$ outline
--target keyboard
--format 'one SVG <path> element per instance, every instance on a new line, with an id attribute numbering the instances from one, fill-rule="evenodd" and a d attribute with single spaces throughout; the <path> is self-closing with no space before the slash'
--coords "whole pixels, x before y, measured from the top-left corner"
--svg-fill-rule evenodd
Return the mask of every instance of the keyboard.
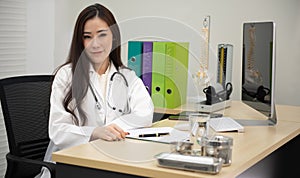
<path id="1" fill-rule="evenodd" d="M 209 120 L 209 124 L 211 128 L 215 130 L 217 132 L 222 132 L 233 131 L 244 132 L 244 127 L 236 121 L 233 119 L 229 117 L 221 117 L 217 118 L 212 118 Z"/>

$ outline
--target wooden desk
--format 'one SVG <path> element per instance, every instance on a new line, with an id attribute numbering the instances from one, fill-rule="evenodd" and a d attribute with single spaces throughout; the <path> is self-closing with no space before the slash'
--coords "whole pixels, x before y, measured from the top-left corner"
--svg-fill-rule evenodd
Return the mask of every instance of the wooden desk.
<path id="1" fill-rule="evenodd" d="M 278 118 L 278 123 L 274 126 L 253 126 L 245 127 L 245 133 L 230 132 L 221 134 L 234 138 L 233 146 L 232 165 L 222 168 L 220 173 L 216 175 L 205 174 L 158 167 L 153 156 L 161 152 L 168 151 L 170 148 L 168 144 L 165 144 L 128 139 L 120 142 L 107 142 L 102 140 L 98 140 L 88 143 L 53 153 L 53 160 L 57 162 L 57 177 L 90 177 L 98 175 L 103 175 L 114 174 L 114 176 L 127 177 L 141 176 L 148 177 L 227 177 L 231 178 L 237 176 L 292 139 L 299 135 L 300 131 L 300 122 L 295 122 L 293 117 L 299 115 L 294 113 L 287 114 L 285 111 L 290 109 L 290 107 L 284 107 L 278 110 L 278 116 L 291 116 L 292 121 Z M 226 109 L 224 115 L 228 115 L 246 117 L 252 117 L 257 114 L 245 109 L 243 105 L 236 103 L 231 108 Z M 173 121 L 165 120 L 154 124 L 154 126 L 171 126 L 181 121 Z M 299 113 L 300 109 L 295 109 L 294 112 Z"/>

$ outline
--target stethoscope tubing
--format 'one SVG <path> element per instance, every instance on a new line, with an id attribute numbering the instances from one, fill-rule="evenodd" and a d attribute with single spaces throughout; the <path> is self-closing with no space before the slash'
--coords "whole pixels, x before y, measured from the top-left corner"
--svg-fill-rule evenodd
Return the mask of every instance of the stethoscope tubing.
<path id="1" fill-rule="evenodd" d="M 114 72 L 110 78 L 109 84 L 108 95 L 107 94 L 108 98 L 110 95 L 113 79 L 117 73 L 118 74 L 123 78 L 123 79 L 127 88 L 129 87 L 128 82 L 126 78 L 122 73 L 118 72 Z M 100 95 L 97 93 L 96 95 L 97 90 L 95 93 L 94 88 L 91 84 L 91 83 L 90 81 L 89 86 L 92 92 L 94 99 L 96 103 L 96 106 L 98 110 L 101 110 L 101 105 L 98 99 L 97 94 Z M 109 103 L 109 100 L 108 102 L 107 101 L 108 105 L 108 106 L 114 110 L 117 110 L 117 108 L 113 106 Z M 119 112 L 124 113 L 125 113 L 122 109 L 118 109 Z M 127 100 L 127 104 L 128 106 L 128 102 Z M 103 103 L 104 105 L 104 102 Z"/>

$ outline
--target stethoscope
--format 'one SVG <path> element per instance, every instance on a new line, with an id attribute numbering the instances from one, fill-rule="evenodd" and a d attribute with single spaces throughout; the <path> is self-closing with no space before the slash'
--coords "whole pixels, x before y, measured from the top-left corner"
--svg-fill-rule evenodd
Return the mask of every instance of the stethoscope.
<path id="1" fill-rule="evenodd" d="M 111 93 L 113 81 L 114 77 L 118 75 L 123 79 L 126 86 L 126 90 L 128 90 L 128 82 L 123 74 L 119 72 L 114 72 L 110 78 L 109 83 L 108 93 L 107 96 L 108 96 L 107 101 L 109 107 L 114 110 L 124 114 L 127 113 L 129 113 L 129 103 L 127 95 L 126 98 L 126 107 L 124 109 L 118 108 L 110 103 L 110 97 L 112 93 Z M 96 94 L 97 91 L 94 90 L 94 86 L 93 88 L 90 81 L 89 86 L 90 88 L 94 97 L 94 99 L 96 103 L 96 107 L 100 112 L 101 108 L 101 105 L 99 100 L 98 99 L 97 95 L 99 95 L 99 93 Z M 126 92 L 127 94 L 127 91 Z"/>

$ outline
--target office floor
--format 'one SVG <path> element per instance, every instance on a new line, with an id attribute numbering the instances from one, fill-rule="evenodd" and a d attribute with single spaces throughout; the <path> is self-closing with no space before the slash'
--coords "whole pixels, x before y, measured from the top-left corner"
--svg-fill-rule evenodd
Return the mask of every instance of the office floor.
<path id="1" fill-rule="evenodd" d="M 293 139 L 267 157 L 262 160 L 238 176 L 236 177 L 239 178 L 281 178 L 286 177 L 291 178 L 295 178 L 299 177 L 299 167 L 300 153 L 299 155 L 300 147 L 300 139 L 299 135 Z"/>

